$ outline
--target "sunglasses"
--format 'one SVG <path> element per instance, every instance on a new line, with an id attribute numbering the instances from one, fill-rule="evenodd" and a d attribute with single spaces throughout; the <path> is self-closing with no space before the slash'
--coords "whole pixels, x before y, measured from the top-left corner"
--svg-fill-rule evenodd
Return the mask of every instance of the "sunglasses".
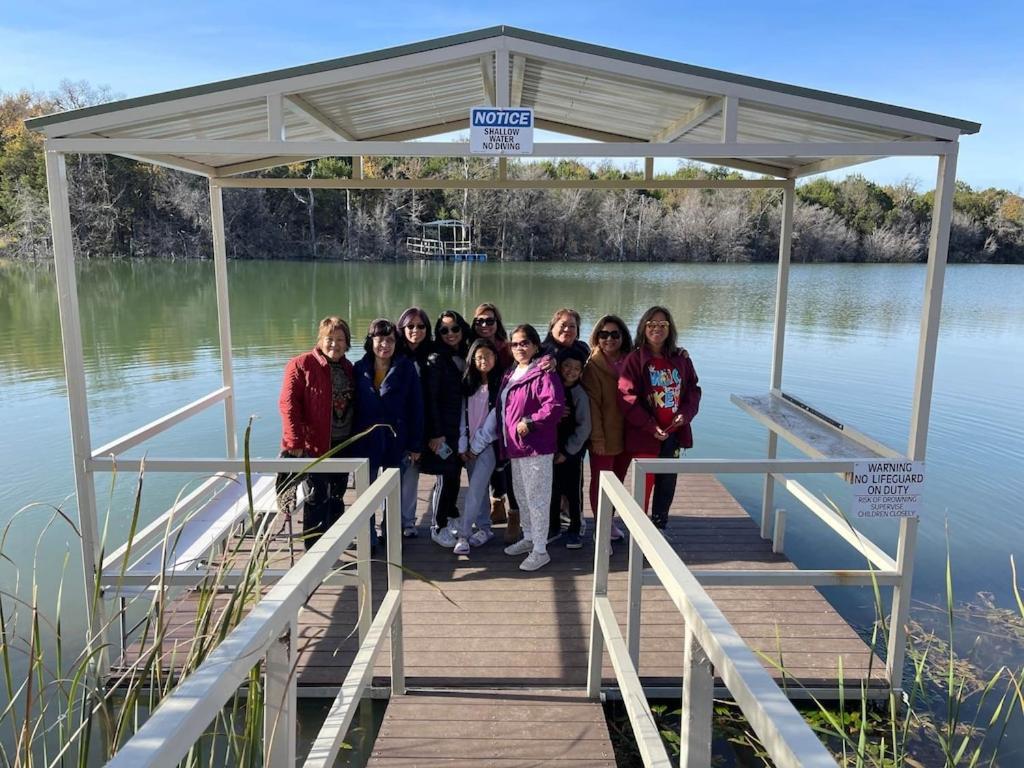
<path id="1" fill-rule="evenodd" d="M 411 323 L 403 327 L 407 330 L 416 331 L 423 331 L 427 330 L 427 326 L 421 323 L 417 324 L 415 323 Z"/>
<path id="2" fill-rule="evenodd" d="M 618 340 L 621 338 L 621 334 L 618 330 L 606 331 L 602 330 L 597 332 L 597 338 L 600 340 L 608 340 L 606 339 Z"/>
<path id="3" fill-rule="evenodd" d="M 457 326 L 440 326 L 437 331 L 437 336 L 447 336 L 452 333 L 461 333 L 461 329 Z"/>
<path id="4" fill-rule="evenodd" d="M 496 318 L 492 317 L 475 317 L 474 320 L 474 325 L 479 326 L 488 327 L 496 324 Z"/>
<path id="5" fill-rule="evenodd" d="M 646 322 L 646 328 L 654 330 L 664 330 L 669 328 L 669 321 L 657 321 L 651 320 Z"/>
<path id="6" fill-rule="evenodd" d="M 522 341 L 513 341 L 509 342 L 509 347 L 515 349 L 524 349 L 530 347 L 533 343 L 527 339 Z"/>

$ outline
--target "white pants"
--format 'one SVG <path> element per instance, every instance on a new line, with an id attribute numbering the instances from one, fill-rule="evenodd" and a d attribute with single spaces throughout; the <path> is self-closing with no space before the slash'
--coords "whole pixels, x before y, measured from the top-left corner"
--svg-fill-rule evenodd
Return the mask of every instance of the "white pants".
<path id="1" fill-rule="evenodd" d="M 534 553 L 545 554 L 548 535 L 553 468 L 553 455 L 522 457 L 510 459 L 514 492 L 520 508 L 521 524 L 525 539 L 532 542 Z"/>
<path id="2" fill-rule="evenodd" d="M 472 534 L 474 522 L 477 529 L 491 530 L 490 509 L 490 479 L 496 464 L 494 448 L 493 444 L 488 446 L 483 452 L 467 465 L 467 472 L 469 480 L 468 487 L 464 500 L 464 508 L 458 520 L 458 534 L 468 538 Z"/>

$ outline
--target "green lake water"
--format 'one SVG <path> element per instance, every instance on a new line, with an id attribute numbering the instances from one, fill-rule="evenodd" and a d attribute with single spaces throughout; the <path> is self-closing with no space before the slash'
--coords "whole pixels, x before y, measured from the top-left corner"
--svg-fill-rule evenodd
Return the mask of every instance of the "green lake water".
<path id="1" fill-rule="evenodd" d="M 349 319 L 358 340 L 373 317 L 395 317 L 410 304 L 424 305 L 433 315 L 450 306 L 466 313 L 481 301 L 495 301 L 509 325 L 522 321 L 545 327 L 553 308 L 573 305 L 583 315 L 585 336 L 600 313 L 617 312 L 633 326 L 644 308 L 658 302 L 671 308 L 701 380 L 703 395 L 691 457 L 752 458 L 764 456 L 766 431 L 729 401 L 730 393 L 764 394 L 768 387 L 776 272 L 773 265 L 517 264 L 389 264 L 257 262 L 229 264 L 237 405 L 240 430 L 253 414 L 253 456 L 275 456 L 280 432 L 277 399 L 285 360 L 312 346 L 317 319 L 333 312 Z M 948 268 L 938 352 L 914 595 L 919 602 L 941 601 L 948 532 L 958 596 L 967 600 L 980 591 L 992 592 L 1001 605 L 1011 606 L 1010 555 L 1024 555 L 1024 268 L 969 265 Z M 0 485 L 0 527 L 12 520 L 2 550 L 19 567 L 18 591 L 25 595 L 35 559 L 42 595 L 53 594 L 67 556 L 63 626 L 71 644 L 80 632 L 80 553 L 65 522 L 46 527 L 55 505 L 74 512 L 67 404 L 54 278 L 47 267 L 0 262 L 0 454 L 5 472 Z M 98 446 L 220 386 L 215 290 L 212 263 L 85 263 L 78 270 L 93 444 Z M 783 388 L 828 414 L 901 451 L 907 444 L 925 269 L 916 265 L 795 265 L 792 271 Z M 864 562 L 796 501 L 779 492 L 776 504 L 788 510 L 787 554 L 804 568 L 861 568 Z M 216 406 L 145 445 L 150 456 L 222 456 L 223 410 Z M 99 508 L 110 511 L 111 544 L 123 540 L 134 478 L 98 481 Z M 177 474 L 146 477 L 143 504 L 147 519 L 162 512 L 189 478 Z M 869 590 L 831 589 L 826 594 L 850 621 L 863 628 L 874 618 Z M 749 512 L 759 511 L 761 478 L 732 477 L 725 482 Z M 893 553 L 897 521 L 860 520 L 861 531 Z M 807 482 L 847 507 L 850 490 L 834 477 Z M 16 573 L 10 562 L 0 561 L 3 589 L 14 592 Z"/>

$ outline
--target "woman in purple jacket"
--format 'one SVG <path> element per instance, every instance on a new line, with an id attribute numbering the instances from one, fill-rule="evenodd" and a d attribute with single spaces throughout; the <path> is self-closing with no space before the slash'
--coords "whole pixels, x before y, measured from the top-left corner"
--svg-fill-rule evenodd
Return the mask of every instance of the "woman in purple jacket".
<path id="1" fill-rule="evenodd" d="M 519 566 L 523 571 L 535 571 L 551 561 L 546 549 L 553 468 L 553 458 L 557 448 L 557 427 L 564 408 L 564 392 L 557 374 L 540 368 L 536 360 L 540 354 L 540 338 L 535 328 L 529 324 L 517 326 L 511 333 L 509 346 L 515 363 L 504 375 L 496 408 L 489 414 L 487 422 L 473 438 L 473 452 L 479 454 L 490 439 L 499 438 L 500 449 L 510 460 L 515 495 L 520 505 L 523 538 L 504 549 L 509 556 L 529 554 Z"/>

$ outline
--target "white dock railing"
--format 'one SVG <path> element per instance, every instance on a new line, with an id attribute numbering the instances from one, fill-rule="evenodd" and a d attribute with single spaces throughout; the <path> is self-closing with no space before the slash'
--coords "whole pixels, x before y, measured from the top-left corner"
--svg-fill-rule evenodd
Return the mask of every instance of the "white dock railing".
<path id="1" fill-rule="evenodd" d="M 646 474 L 759 474 L 768 477 L 788 491 L 811 512 L 865 558 L 867 567 L 862 569 L 801 569 L 781 570 L 759 569 L 702 571 L 692 574 L 702 586 L 866 586 L 893 587 L 893 596 L 889 620 L 885 668 L 890 690 L 901 690 L 906 641 L 906 626 L 909 616 L 909 587 L 912 574 L 918 519 L 903 517 L 896 559 L 854 528 L 851 522 L 788 474 L 845 474 L 853 471 L 857 458 L 838 459 L 766 459 L 744 460 L 712 459 L 646 459 L 633 461 L 632 496 L 642 509 Z M 661 583 L 657 574 L 643 569 L 643 554 L 638 543 L 631 541 L 629 547 L 627 614 L 627 643 L 634 665 L 639 666 L 641 585 Z M 776 510 L 772 551 L 782 553 L 785 528 L 785 512 Z"/>
<path id="2" fill-rule="evenodd" d="M 630 532 L 631 554 L 634 547 L 648 561 L 685 621 L 684 664 L 679 765 L 685 768 L 708 768 L 711 764 L 713 696 L 713 669 L 721 678 L 773 761 L 780 768 L 836 768 L 836 762 L 741 637 L 737 634 L 698 581 L 618 479 L 610 472 L 601 472 L 596 536 L 592 623 L 590 635 L 587 692 L 591 699 L 600 697 L 603 652 L 607 649 L 644 765 L 650 768 L 668 768 L 673 765 L 667 754 L 639 678 L 637 661 L 622 635 L 608 596 L 609 553 L 612 512 L 617 511 Z"/>
<path id="3" fill-rule="evenodd" d="M 248 676 L 253 666 L 265 662 L 264 719 L 264 764 L 270 766 L 293 766 L 296 759 L 296 637 L 298 616 L 311 595 L 331 575 L 338 560 L 350 542 L 356 539 L 359 564 L 369 561 L 369 517 L 386 501 L 387 531 L 400 532 L 400 482 L 398 469 L 387 469 L 305 555 L 291 568 L 195 671 L 180 682 L 129 741 L 107 763 L 108 768 L 172 768 L 182 760 Z M 405 694 L 401 609 L 402 583 L 401 535 L 387 537 L 388 587 L 384 600 L 366 631 L 360 631 L 360 648 L 306 761 L 306 766 L 332 766 L 361 696 L 371 680 L 374 661 L 389 633 L 391 646 L 391 695 Z M 361 606 L 372 606 L 372 591 L 360 596 Z M 359 613 L 369 618 L 369 608 Z"/>

